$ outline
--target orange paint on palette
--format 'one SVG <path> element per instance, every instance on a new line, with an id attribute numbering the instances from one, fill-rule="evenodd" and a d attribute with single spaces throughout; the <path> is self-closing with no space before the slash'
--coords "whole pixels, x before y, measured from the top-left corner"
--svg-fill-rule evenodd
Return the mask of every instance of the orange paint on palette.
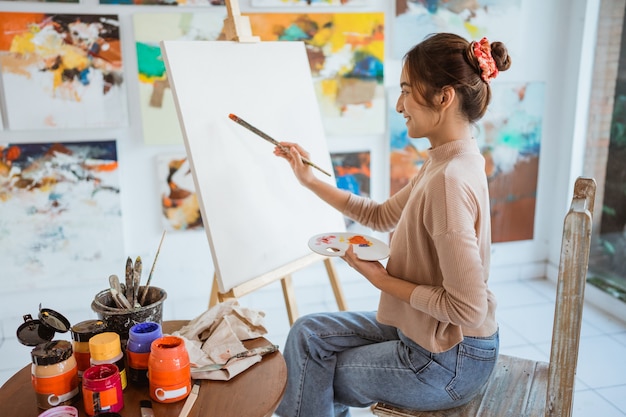
<path id="1" fill-rule="evenodd" d="M 348 241 L 351 244 L 362 246 L 372 246 L 372 242 L 371 242 L 362 236 L 360 235 L 356 235 L 349 238 Z"/>

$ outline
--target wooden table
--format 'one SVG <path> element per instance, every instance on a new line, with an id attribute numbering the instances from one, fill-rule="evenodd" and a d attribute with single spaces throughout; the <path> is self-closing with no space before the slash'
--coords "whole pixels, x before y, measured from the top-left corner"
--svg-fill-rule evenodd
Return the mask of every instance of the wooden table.
<path id="1" fill-rule="evenodd" d="M 188 417 L 268 417 L 272 415 L 285 391 L 287 373 L 285 361 L 280 352 L 274 352 L 264 356 L 260 362 L 228 381 L 202 380 L 199 395 Z M 31 384 L 31 366 L 27 365 L 7 381 L 0 389 L 0 408 L 2 416 L 21 417 L 35 417 L 43 411 L 37 407 L 34 391 Z M 124 391 L 124 407 L 119 413 L 124 417 L 140 417 L 140 400 L 150 400 L 148 387 L 136 387 L 129 384 Z M 185 400 L 174 403 L 164 404 L 152 401 L 155 417 L 178 417 Z M 168 321 L 163 323 L 163 333 L 170 333 L 184 325 L 188 321 Z M 271 344 L 267 339 L 259 338 L 243 342 L 247 348 L 251 348 Z M 86 417 L 81 394 L 78 394 L 79 399 L 73 406 L 79 410 L 79 416 Z"/>

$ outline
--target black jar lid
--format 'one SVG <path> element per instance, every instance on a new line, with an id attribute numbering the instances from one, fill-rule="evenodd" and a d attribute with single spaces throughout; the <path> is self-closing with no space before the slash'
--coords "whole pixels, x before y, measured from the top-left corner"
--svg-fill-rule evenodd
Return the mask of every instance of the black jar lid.
<path id="1" fill-rule="evenodd" d="M 73 341 L 82 342 L 88 342 L 90 338 L 98 334 L 106 331 L 106 323 L 101 320 L 94 319 L 80 322 L 76 324 L 71 327 L 71 333 Z"/>
<path id="2" fill-rule="evenodd" d="M 63 333 L 67 332 L 71 328 L 69 320 L 59 313 L 53 310 L 44 308 L 42 309 L 40 304 L 38 319 L 33 319 L 31 315 L 27 314 L 23 316 L 24 322 L 17 330 L 17 337 L 20 342 L 27 346 L 34 346 L 52 340 L 56 332 Z"/>
<path id="3" fill-rule="evenodd" d="M 70 358 L 73 353 L 71 342 L 63 340 L 58 340 L 56 341 L 51 341 L 39 344 L 31 351 L 31 356 L 33 364 L 38 365 L 50 365 L 62 362 Z"/>

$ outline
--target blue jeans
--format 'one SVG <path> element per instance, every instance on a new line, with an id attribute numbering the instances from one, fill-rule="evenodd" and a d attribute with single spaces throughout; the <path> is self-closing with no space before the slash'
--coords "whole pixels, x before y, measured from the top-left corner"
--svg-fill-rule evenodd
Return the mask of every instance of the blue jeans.
<path id="1" fill-rule="evenodd" d="M 338 312 L 313 314 L 302 317 L 295 322 L 289 333 L 284 350 L 288 373 L 286 392 L 276 412 L 280 417 L 346 417 L 350 415 L 348 407 L 366 407 L 378 401 L 401 407 L 418 410 L 437 410 L 451 408 L 468 402 L 486 382 L 496 362 L 499 344 L 498 333 L 486 338 L 467 337 L 458 345 L 444 353 L 432 353 L 424 349 L 402 334 L 397 328 L 377 323 L 375 312 Z"/>

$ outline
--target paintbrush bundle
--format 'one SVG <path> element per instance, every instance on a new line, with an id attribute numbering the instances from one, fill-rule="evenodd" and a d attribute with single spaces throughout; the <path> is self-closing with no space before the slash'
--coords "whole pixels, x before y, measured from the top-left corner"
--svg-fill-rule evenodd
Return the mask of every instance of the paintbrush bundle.
<path id="1" fill-rule="evenodd" d="M 127 257 L 125 268 L 125 284 L 123 289 L 117 275 L 109 275 L 109 283 L 111 296 L 117 308 L 124 310 L 132 311 L 145 305 L 147 296 L 158 256 L 160 252 L 164 237 L 166 232 L 164 231 L 161 238 L 147 281 L 140 294 L 140 286 L 143 264 L 140 256 L 137 256 L 134 264 L 131 257 Z"/>

